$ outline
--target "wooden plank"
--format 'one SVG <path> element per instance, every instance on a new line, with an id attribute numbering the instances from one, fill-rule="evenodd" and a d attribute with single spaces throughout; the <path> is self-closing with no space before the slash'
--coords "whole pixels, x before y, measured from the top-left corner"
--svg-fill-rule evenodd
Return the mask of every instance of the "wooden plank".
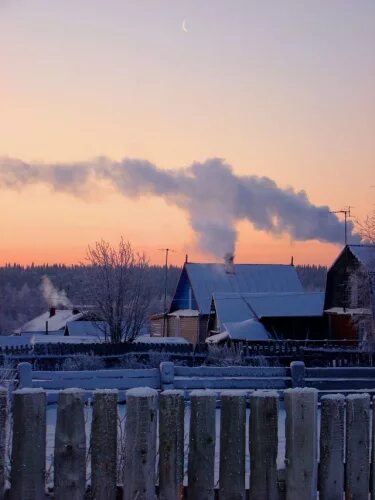
<path id="1" fill-rule="evenodd" d="M 221 367 L 211 367 L 205 366 L 193 367 L 175 366 L 175 376 L 186 377 L 247 377 L 290 377 L 290 369 L 281 367 L 247 367 L 243 366 Z"/>
<path id="2" fill-rule="evenodd" d="M 174 387 L 177 389 L 185 389 L 189 390 L 196 389 L 281 389 L 285 389 L 290 387 L 290 380 L 286 379 L 246 378 L 216 378 L 211 377 L 194 379 L 184 379 L 176 377 L 174 380 Z"/>
<path id="3" fill-rule="evenodd" d="M 59 393 L 57 412 L 55 439 L 54 464 L 54 498 L 57 500 L 83 500 L 86 488 L 86 440 L 84 416 L 84 408 L 83 391 L 76 389 L 68 389 Z"/>
<path id="4" fill-rule="evenodd" d="M 375 378 L 375 368 L 371 367 L 341 367 L 339 368 L 327 367 L 325 368 L 306 368 L 306 378 L 370 378 L 368 379 Z"/>
<path id="5" fill-rule="evenodd" d="M 319 390 L 328 390 L 339 391 L 350 390 L 352 391 L 360 389 L 375 389 L 375 379 L 336 379 L 320 379 L 322 380 L 314 379 L 306 379 L 306 387 L 313 387 Z"/>
<path id="6" fill-rule="evenodd" d="M 369 490 L 369 436 L 370 414 L 370 398 L 368 394 L 352 394 L 347 397 L 346 418 L 346 475 L 345 494 L 347 499 L 357 499 L 368 498 Z"/>
<path id="7" fill-rule="evenodd" d="M 123 473 L 124 483 L 123 500 L 149 500 L 155 498 L 155 485 L 156 481 L 155 472 L 156 450 L 157 408 L 157 391 L 150 388 L 139 388 L 129 390 L 126 395 L 127 403 L 127 413 L 125 423 L 125 465 Z"/>
<path id="8" fill-rule="evenodd" d="M 184 395 L 183 391 L 167 390 L 160 394 L 159 429 L 159 500 L 182 500 L 183 496 L 184 460 Z"/>
<path id="9" fill-rule="evenodd" d="M 44 496 L 45 484 L 44 486 L 46 451 L 46 396 L 44 391 L 36 389 L 25 389 L 14 391 L 13 430 L 11 468 L 11 477 L 10 475 L 11 487 L 10 496 L 11 500 L 29 500 L 42 499 Z"/>
<path id="10" fill-rule="evenodd" d="M 317 413 L 318 392 L 314 389 L 305 388 L 303 389 L 297 388 L 295 389 L 288 389 L 284 393 L 286 416 L 285 427 L 286 449 L 286 500 L 312 500 L 317 498 Z"/>
<path id="11" fill-rule="evenodd" d="M 201 391 L 196 390 L 190 394 L 191 405 L 190 426 L 188 463 L 188 500 L 214 500 L 214 472 L 215 450 L 215 418 L 216 396 L 214 392 L 205 390 Z"/>
<path id="12" fill-rule="evenodd" d="M 118 394 L 117 390 L 107 390 L 96 390 L 93 395 L 93 413 L 91 431 L 91 478 L 92 498 L 96 500 L 116 500 L 117 486 L 117 424 L 118 420 L 117 409 L 117 404 Z"/>
<path id="13" fill-rule="evenodd" d="M 52 381 L 33 381 L 33 387 L 41 387 L 45 389 L 55 390 L 75 387 L 86 390 L 105 389 L 115 389 L 124 390 L 136 387 L 145 386 L 156 388 L 160 388 L 160 383 L 159 378 L 153 377 L 154 378 L 149 378 L 135 379 L 137 378 L 125 379 L 87 379 L 61 380 L 57 379 Z"/>
<path id="14" fill-rule="evenodd" d="M 6 441 L 6 428 L 7 422 L 8 400 L 8 391 L 5 387 L 0 387 L 0 499 L 2 500 L 4 494 L 6 475 L 6 454 L 7 450 Z"/>
<path id="15" fill-rule="evenodd" d="M 321 419 L 320 442 L 319 490 L 320 500 L 342 500 L 344 488 L 344 426 L 345 396 L 338 394 L 334 395 L 326 396 L 321 397 Z"/>
<path id="16" fill-rule="evenodd" d="M 245 395 L 234 394 L 229 391 L 221 393 L 221 411 L 220 434 L 220 446 L 219 495 L 221 500 L 228 500 L 232 499 L 241 500 L 245 500 L 245 457 L 246 423 L 246 399 Z"/>
<path id="17" fill-rule="evenodd" d="M 151 368 L 147 369 L 122 369 L 114 370 L 110 369 L 106 370 L 91 370 L 61 371 L 32 371 L 32 376 L 33 380 L 37 379 L 44 380 L 54 380 L 58 378 L 69 380 L 97 378 L 147 378 L 159 375 L 159 370 L 156 368 Z"/>
<path id="18" fill-rule="evenodd" d="M 253 500 L 278 500 L 279 496 L 277 486 L 277 465 L 278 439 L 278 403 L 279 397 L 277 393 L 269 391 L 256 391 L 250 397 L 250 413 L 249 434 L 250 456 L 250 498 Z"/>

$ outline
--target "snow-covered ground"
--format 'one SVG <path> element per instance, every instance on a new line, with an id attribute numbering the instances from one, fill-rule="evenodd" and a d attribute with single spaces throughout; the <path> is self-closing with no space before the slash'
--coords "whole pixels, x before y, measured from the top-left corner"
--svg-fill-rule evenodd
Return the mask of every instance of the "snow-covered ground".
<path id="1" fill-rule="evenodd" d="M 54 439 L 56 419 L 56 405 L 52 405 L 47 407 L 47 470 L 50 469 L 53 461 Z M 285 446 L 285 410 L 283 402 L 281 402 L 279 412 L 279 426 L 278 455 L 277 462 L 278 468 L 284 468 Z M 220 443 L 220 410 L 216 409 L 216 441 L 215 464 L 215 484 L 218 480 Z M 187 466 L 187 458 L 188 448 L 189 430 L 190 408 L 186 405 L 185 412 L 185 469 Z M 92 412 L 90 407 L 85 407 L 86 424 L 87 444 L 88 446 L 90 433 Z M 246 447 L 246 466 L 247 488 L 250 468 L 250 461 L 248 445 Z M 119 420 L 123 422 L 126 411 L 126 405 L 118 405 Z M 250 411 L 251 410 L 247 409 L 247 429 L 246 441 L 248 444 L 248 423 Z M 53 480 L 52 473 L 48 478 L 49 483 Z"/>

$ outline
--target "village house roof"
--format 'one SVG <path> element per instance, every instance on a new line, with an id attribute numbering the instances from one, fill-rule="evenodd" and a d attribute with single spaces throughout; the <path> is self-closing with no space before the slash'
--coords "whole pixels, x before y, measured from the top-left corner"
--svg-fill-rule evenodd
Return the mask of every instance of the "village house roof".
<path id="1" fill-rule="evenodd" d="M 210 264 L 186 263 L 181 274 L 177 289 L 171 305 L 171 312 L 180 309 L 195 308 L 202 314 L 209 314 L 212 296 L 213 293 L 225 292 L 229 293 L 242 292 L 246 293 L 269 292 L 304 292 L 295 268 L 290 265 L 266 264 L 233 264 L 233 272 L 227 271 L 225 264 Z M 189 285 L 192 292 L 192 303 L 188 304 Z"/>
<path id="2" fill-rule="evenodd" d="M 46 311 L 46 312 L 24 324 L 16 333 L 23 335 L 27 334 L 40 333 L 44 334 L 46 330 L 46 322 L 48 322 L 48 331 L 49 333 L 61 331 L 62 335 L 67 322 L 80 319 L 83 315 L 83 313 L 68 309 L 56 309 L 51 316 L 51 311 Z"/>
<path id="3" fill-rule="evenodd" d="M 109 328 L 108 324 L 104 321 L 94 321 L 82 320 L 80 321 L 74 320 L 66 322 L 65 335 L 76 337 L 83 337 L 88 336 L 101 338 L 105 338 L 105 333 L 109 336 Z"/>
<path id="4" fill-rule="evenodd" d="M 235 322 L 242 322 L 251 318 L 260 319 L 270 317 L 274 318 L 287 317 L 320 317 L 323 315 L 324 303 L 324 293 L 318 292 L 282 292 L 274 293 L 217 293 L 213 294 L 212 304 L 216 312 L 219 325 L 223 330 L 223 325 Z"/>

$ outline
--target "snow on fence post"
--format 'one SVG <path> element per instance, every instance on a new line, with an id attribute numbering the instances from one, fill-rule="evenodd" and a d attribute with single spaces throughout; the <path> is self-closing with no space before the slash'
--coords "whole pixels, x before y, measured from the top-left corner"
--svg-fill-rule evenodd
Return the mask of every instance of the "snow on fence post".
<path id="1" fill-rule="evenodd" d="M 297 388 L 284 390 L 286 416 L 285 427 L 286 449 L 285 464 L 286 462 L 286 500 L 298 500 L 302 499 L 309 500 L 316 499 L 317 495 L 317 415 L 318 391 L 312 388 L 306 388 L 302 389 Z"/>
<path id="2" fill-rule="evenodd" d="M 14 391 L 13 428 L 11 467 L 11 478 L 10 476 L 11 487 L 10 496 L 11 500 L 31 500 L 44 498 L 45 490 L 46 432 L 46 393 L 41 389 L 24 389 Z"/>
<path id="3" fill-rule="evenodd" d="M 290 365 L 291 376 L 292 382 L 292 387 L 295 388 L 301 387 L 305 387 L 305 366 L 304 362 L 300 361 L 293 361 Z"/>
<path id="4" fill-rule="evenodd" d="M 370 412 L 370 396 L 367 394 L 352 394 L 347 396 L 346 419 L 346 479 L 345 490 L 346 498 L 350 499 L 363 498 L 368 498 L 369 488 L 369 434 Z"/>
<path id="5" fill-rule="evenodd" d="M 157 390 L 149 388 L 137 388 L 128 390 L 126 394 L 127 412 L 125 424 L 125 459 L 123 479 L 123 500 L 149 500 L 155 498 L 155 486 L 156 480 L 155 473 L 156 451 L 157 413 Z"/>
<path id="6" fill-rule="evenodd" d="M 159 428 L 159 498 L 162 500 L 182 500 L 183 496 L 184 456 L 184 391 L 170 390 L 160 393 Z"/>
<path id="7" fill-rule="evenodd" d="M 91 431 L 91 481 L 92 497 L 96 500 L 115 500 L 117 489 L 116 483 L 117 475 L 117 407 L 118 393 L 117 389 L 97 390 L 93 392 L 93 411 Z"/>
<path id="8" fill-rule="evenodd" d="M 345 397 L 339 393 L 334 395 L 326 395 L 321 398 L 321 419 L 320 444 L 319 489 L 320 500 L 342 500 L 344 487 L 344 415 Z"/>
<path id="9" fill-rule="evenodd" d="M 174 363 L 172 362 L 164 362 L 160 363 L 160 376 L 161 388 L 162 390 L 166 390 L 173 389 L 174 387 Z"/>
<path id="10" fill-rule="evenodd" d="M 55 437 L 54 465 L 54 498 L 57 500 L 80 500 L 84 498 L 86 485 L 86 441 L 84 415 L 84 391 L 76 388 L 62 390 L 59 392 L 57 414 Z"/>
<path id="11" fill-rule="evenodd" d="M 30 363 L 26 362 L 22 362 L 18 364 L 19 380 L 19 387 L 20 389 L 25 388 L 31 388 L 32 386 L 32 366 Z"/>
<path id="12" fill-rule="evenodd" d="M 227 500 L 232 499 L 241 500 L 245 500 L 245 456 L 246 434 L 246 399 L 245 395 L 239 395 L 229 391 L 222 391 L 221 396 L 220 449 L 219 494 L 220 500 Z"/>
<path id="13" fill-rule="evenodd" d="M 215 419 L 216 397 L 215 392 L 208 390 L 195 390 L 190 393 L 191 404 L 190 427 L 188 465 L 188 500 L 214 500 L 214 472 L 215 450 Z"/>
<path id="14" fill-rule="evenodd" d="M 278 441 L 278 403 L 279 397 L 277 392 L 271 391 L 255 391 L 250 398 L 249 436 L 250 450 L 250 498 L 253 500 L 278 500 L 279 496 L 277 484 L 277 463 Z"/>
<path id="15" fill-rule="evenodd" d="M 4 494 L 5 482 L 5 477 L 6 465 L 5 461 L 6 447 L 6 435 L 7 413 L 8 391 L 5 387 L 0 387 L 0 499 L 2 499 Z"/>

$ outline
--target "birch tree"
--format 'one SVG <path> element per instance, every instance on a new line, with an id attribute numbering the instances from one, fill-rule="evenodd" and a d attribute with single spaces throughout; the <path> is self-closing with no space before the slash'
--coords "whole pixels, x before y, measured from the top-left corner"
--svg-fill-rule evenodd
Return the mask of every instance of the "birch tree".
<path id="1" fill-rule="evenodd" d="M 87 260 L 90 265 L 89 269 L 90 277 L 90 296 L 97 313 L 98 319 L 107 323 L 109 340 L 113 342 L 131 341 L 138 336 L 146 320 L 149 301 L 149 291 L 146 280 L 146 273 L 148 264 L 145 256 L 134 251 L 130 243 L 121 238 L 117 248 L 104 240 L 97 241 L 93 246 L 89 246 L 87 250 Z M 107 328 L 105 334 L 107 335 Z"/>

